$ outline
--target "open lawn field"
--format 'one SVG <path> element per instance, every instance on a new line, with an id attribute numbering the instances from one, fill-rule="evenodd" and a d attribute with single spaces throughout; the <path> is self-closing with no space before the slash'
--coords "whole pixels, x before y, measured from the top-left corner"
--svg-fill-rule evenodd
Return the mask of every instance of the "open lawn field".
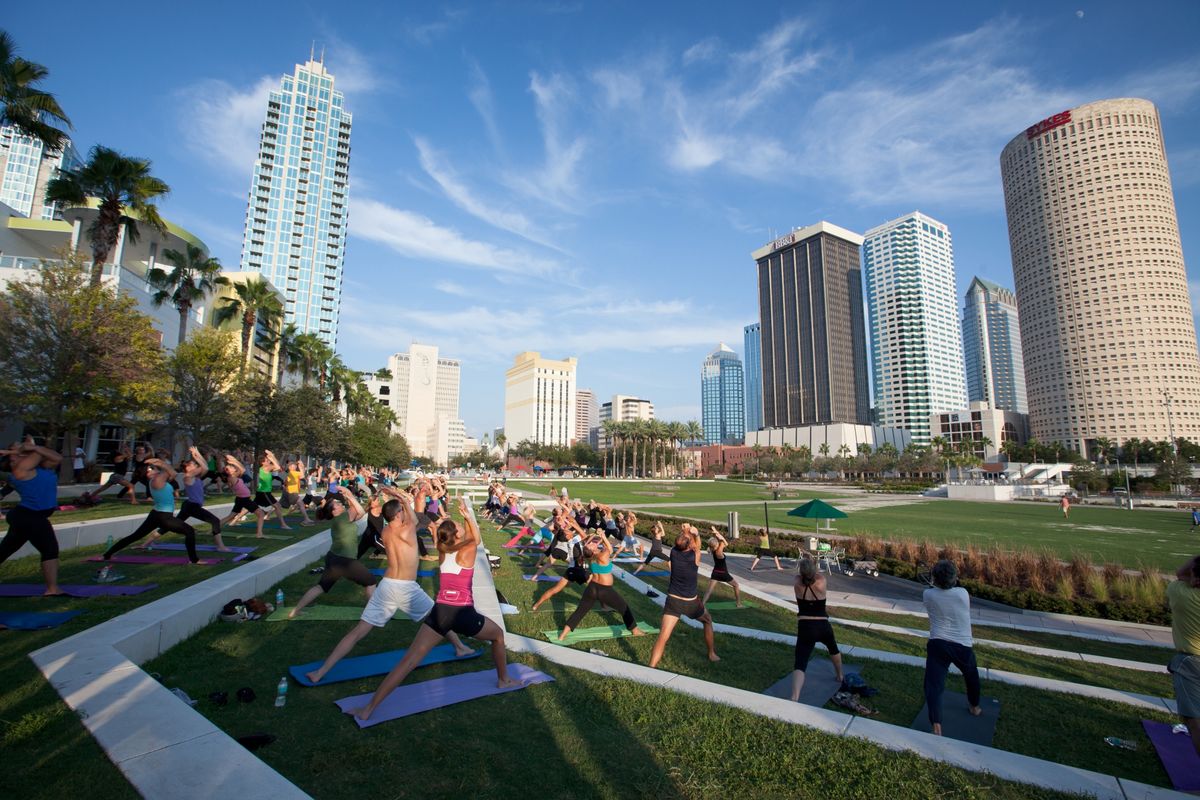
<path id="1" fill-rule="evenodd" d="M 881 507 L 850 513 L 847 518 L 833 521 L 838 535 L 847 536 L 862 534 L 887 539 L 929 540 L 936 544 L 952 543 L 961 546 L 1046 549 L 1068 560 L 1075 551 L 1084 554 L 1096 563 L 1115 562 L 1133 569 L 1143 564 L 1173 573 L 1178 566 L 1200 551 L 1200 533 L 1191 532 L 1190 513 L 1184 511 L 1133 510 L 1076 506 L 1071 509 L 1069 519 L 1064 519 L 1056 505 L 1025 503 L 994 503 L 940 500 L 931 500 L 894 507 Z M 762 504 L 731 504 L 727 506 L 648 507 L 644 510 L 723 523 L 729 510 L 742 510 L 742 525 L 763 525 Z M 813 532 L 815 521 L 786 516 L 787 506 L 770 506 L 769 524 L 773 530 Z"/>
<path id="2" fill-rule="evenodd" d="M 565 485 L 571 498 L 586 502 L 593 499 L 607 505 L 630 504 L 650 504 L 660 502 L 697 502 L 771 500 L 772 494 L 765 484 L 728 481 L 585 480 L 556 482 L 552 480 L 534 481 L 509 480 L 506 486 L 533 496 L 547 497 L 551 484 L 558 489 Z M 782 497 L 803 501 L 817 497 L 828 498 L 837 496 L 827 492 L 807 490 L 786 490 Z"/>

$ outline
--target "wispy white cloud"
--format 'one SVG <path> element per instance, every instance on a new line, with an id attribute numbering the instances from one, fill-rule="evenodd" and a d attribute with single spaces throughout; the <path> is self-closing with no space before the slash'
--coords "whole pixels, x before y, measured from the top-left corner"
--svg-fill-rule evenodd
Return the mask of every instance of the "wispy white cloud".
<path id="1" fill-rule="evenodd" d="M 263 76 L 250 86 L 239 88 L 221 80 L 203 80 L 177 92 L 177 124 L 183 141 L 187 148 L 210 164 L 230 173 L 248 176 L 256 158 L 260 131 L 266 116 L 268 93 L 278 88 L 278 77 Z"/>
<path id="2" fill-rule="evenodd" d="M 470 296 L 470 290 L 460 284 L 450 281 L 445 280 L 435 283 L 434 288 L 443 293 L 455 296 Z"/>
<path id="3" fill-rule="evenodd" d="M 503 157 L 504 151 L 503 140 L 496 121 L 494 99 L 489 79 L 477 62 L 473 60 L 470 63 L 471 82 L 468 91 L 468 98 L 480 116 L 483 122 L 490 141 L 495 151 Z"/>
<path id="4" fill-rule="evenodd" d="M 611 111 L 622 107 L 635 106 L 642 100 L 645 90 L 643 83 L 639 75 L 627 70 L 603 68 L 594 71 L 591 75 L 591 80 L 601 89 L 601 103 L 604 108 Z"/>
<path id="5" fill-rule="evenodd" d="M 680 58 L 685 66 L 698 62 L 708 61 L 716 57 L 721 50 L 721 43 L 719 38 L 715 36 L 709 36 L 697 42 L 685 50 Z"/>
<path id="6" fill-rule="evenodd" d="M 578 170 L 587 146 L 583 136 L 573 136 L 568 133 L 570 112 L 576 101 L 575 88 L 566 76 L 556 73 L 545 78 L 533 71 L 530 80 L 529 91 L 534 95 L 536 113 L 542 133 L 545 155 L 543 165 L 537 169 L 507 173 L 506 180 L 511 187 L 530 197 L 567 211 L 576 211 L 579 199 Z"/>
<path id="7" fill-rule="evenodd" d="M 401 33 L 407 38 L 422 45 L 428 46 L 440 39 L 467 19 L 468 13 L 466 9 L 453 9 L 447 8 L 442 10 L 441 15 L 435 19 L 426 21 L 406 23 L 401 29 Z"/>
<path id="8" fill-rule="evenodd" d="M 325 51 L 327 68 L 335 77 L 337 90 L 349 96 L 360 95 L 377 91 L 387 86 L 390 81 L 387 75 L 379 70 L 379 60 L 369 57 L 351 43 L 335 36 L 331 40 Z"/>

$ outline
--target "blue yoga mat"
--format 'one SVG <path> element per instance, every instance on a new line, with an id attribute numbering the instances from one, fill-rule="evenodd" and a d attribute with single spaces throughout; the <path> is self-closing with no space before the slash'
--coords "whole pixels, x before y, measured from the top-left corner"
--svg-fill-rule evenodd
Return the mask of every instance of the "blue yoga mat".
<path id="1" fill-rule="evenodd" d="M 632 576 L 637 577 L 643 576 L 664 577 L 671 575 L 669 571 L 659 571 L 644 570 L 634 575 L 632 572 L 628 573 Z"/>
<path id="2" fill-rule="evenodd" d="M 402 649 L 380 653 L 344 659 L 338 662 L 322 680 L 319 684 L 314 684 L 306 678 L 305 674 L 319 668 L 325 662 L 317 661 L 289 668 L 289 672 L 296 681 L 304 686 L 322 686 L 333 683 L 386 674 L 402 659 L 406 651 Z M 456 656 L 452 644 L 443 644 L 434 647 L 421 662 L 419 666 L 470 659 L 482 654 L 483 650 L 476 650 L 471 655 L 460 658 Z"/>
<path id="3" fill-rule="evenodd" d="M 536 578 L 540 582 L 557 582 L 562 578 L 557 575 L 547 574 L 543 573 Z M 529 581 L 533 580 L 533 575 L 523 575 L 523 580 Z"/>
<path id="4" fill-rule="evenodd" d="M 427 570 L 418 570 L 417 575 L 419 577 L 432 577 L 436 574 L 435 571 Z M 372 575 L 381 576 L 386 575 L 386 568 L 372 568 L 370 571 Z"/>
<path id="5" fill-rule="evenodd" d="M 36 630 L 56 627 L 82 613 L 78 610 L 61 612 L 0 612 L 0 624 L 11 629 L 22 630 Z"/>

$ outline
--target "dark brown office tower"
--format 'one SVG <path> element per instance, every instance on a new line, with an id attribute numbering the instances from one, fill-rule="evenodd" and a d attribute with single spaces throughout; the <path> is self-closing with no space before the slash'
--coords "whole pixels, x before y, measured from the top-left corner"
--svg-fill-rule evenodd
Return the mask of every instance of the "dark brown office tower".
<path id="1" fill-rule="evenodd" d="M 762 353 L 763 427 L 789 428 L 826 423 L 870 423 L 860 251 L 864 237 L 823 221 L 790 233 L 753 252 L 758 269 Z"/>

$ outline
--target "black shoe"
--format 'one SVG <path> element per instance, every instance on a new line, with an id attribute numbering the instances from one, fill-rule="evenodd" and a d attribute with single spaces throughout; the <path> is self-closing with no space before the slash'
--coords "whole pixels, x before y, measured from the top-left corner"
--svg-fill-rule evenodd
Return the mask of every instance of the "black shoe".
<path id="1" fill-rule="evenodd" d="M 251 751 L 255 751 L 275 741 L 277 737 L 270 734 L 258 733 L 236 738 L 238 742 Z"/>

